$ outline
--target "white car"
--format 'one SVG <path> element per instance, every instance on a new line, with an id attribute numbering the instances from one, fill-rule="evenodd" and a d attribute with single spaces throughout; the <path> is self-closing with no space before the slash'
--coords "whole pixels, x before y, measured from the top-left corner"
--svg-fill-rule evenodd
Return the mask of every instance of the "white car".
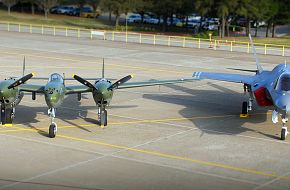
<path id="1" fill-rule="evenodd" d="M 133 14 L 135 15 L 131 15 L 127 18 L 127 22 L 130 23 L 136 23 L 141 22 L 141 16 L 138 14 Z"/>

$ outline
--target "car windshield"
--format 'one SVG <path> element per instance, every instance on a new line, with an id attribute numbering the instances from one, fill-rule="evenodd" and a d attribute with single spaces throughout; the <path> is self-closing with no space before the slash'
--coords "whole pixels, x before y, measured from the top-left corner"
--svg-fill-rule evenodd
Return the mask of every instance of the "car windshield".
<path id="1" fill-rule="evenodd" d="M 286 73 L 288 74 L 282 74 L 279 79 L 276 87 L 276 90 L 283 91 L 290 91 L 290 73 Z"/>
<path id="2" fill-rule="evenodd" d="M 58 82 L 59 82 L 63 83 L 63 79 L 61 75 L 54 73 L 56 74 L 52 74 L 49 79 L 49 82 L 53 81 Z"/>

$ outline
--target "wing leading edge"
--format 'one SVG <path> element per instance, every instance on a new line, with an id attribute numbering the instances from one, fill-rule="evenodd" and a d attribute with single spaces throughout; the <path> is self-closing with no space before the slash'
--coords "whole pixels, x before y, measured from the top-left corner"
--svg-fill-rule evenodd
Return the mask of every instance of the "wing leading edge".
<path id="1" fill-rule="evenodd" d="M 219 73 L 201 72 L 194 72 L 193 74 L 193 78 L 198 79 L 207 79 L 223 81 L 238 83 L 250 84 L 254 81 L 255 75 L 254 76 L 250 75 L 233 74 L 223 73 Z"/>
<path id="2" fill-rule="evenodd" d="M 122 84 L 118 87 L 118 89 L 133 88 L 149 86 L 161 85 L 172 84 L 181 83 L 190 82 L 195 80 L 199 80 L 194 78 L 188 78 L 190 79 L 185 79 L 169 80 L 159 80 L 161 81 L 156 80 L 152 81 L 136 82 L 129 82 Z"/>

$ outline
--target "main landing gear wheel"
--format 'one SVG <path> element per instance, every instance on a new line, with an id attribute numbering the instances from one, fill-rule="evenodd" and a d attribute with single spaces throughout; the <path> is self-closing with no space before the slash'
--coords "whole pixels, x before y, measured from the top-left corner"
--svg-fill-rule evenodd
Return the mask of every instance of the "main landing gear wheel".
<path id="1" fill-rule="evenodd" d="M 51 138 L 55 138 L 57 130 L 57 124 L 56 123 L 52 123 L 49 128 L 49 137 Z"/>
<path id="2" fill-rule="evenodd" d="M 15 109 L 13 107 L 5 106 L 1 105 L 1 121 L 2 125 L 8 124 L 12 124 L 12 122 L 14 118 L 15 114 L 13 113 L 15 113 Z"/>
<path id="3" fill-rule="evenodd" d="M 282 128 L 281 133 L 281 140 L 285 140 L 287 136 L 287 132 L 288 134 L 287 129 L 288 128 Z"/>
<path id="4" fill-rule="evenodd" d="M 242 104 L 242 114 L 246 115 L 247 113 L 248 115 L 248 102 L 244 101 Z"/>
<path id="5" fill-rule="evenodd" d="M 102 111 L 102 113 L 100 115 L 100 122 L 101 126 L 107 126 L 107 110 L 106 110 Z"/>

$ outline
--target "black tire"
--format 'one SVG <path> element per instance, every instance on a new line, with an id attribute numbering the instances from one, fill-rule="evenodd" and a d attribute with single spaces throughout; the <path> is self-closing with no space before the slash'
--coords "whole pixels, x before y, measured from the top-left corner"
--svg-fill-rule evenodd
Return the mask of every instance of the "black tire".
<path id="1" fill-rule="evenodd" d="M 287 135 L 286 133 L 287 133 L 286 129 L 284 128 L 282 128 L 281 133 L 281 140 L 285 140 Z"/>
<path id="2" fill-rule="evenodd" d="M 248 104 L 245 100 L 242 104 L 242 114 L 248 114 Z"/>
<path id="3" fill-rule="evenodd" d="M 107 111 L 105 110 L 101 113 L 100 118 L 100 122 L 101 126 L 107 126 Z"/>
<path id="4" fill-rule="evenodd" d="M 107 114 L 107 110 L 104 110 L 104 114 L 105 118 L 104 117 L 105 122 L 104 120 L 104 126 L 107 126 L 107 119 L 108 121 Z"/>
<path id="5" fill-rule="evenodd" d="M 55 138 L 56 134 L 56 125 L 55 124 L 51 124 L 49 128 L 49 137 L 51 138 Z"/>

